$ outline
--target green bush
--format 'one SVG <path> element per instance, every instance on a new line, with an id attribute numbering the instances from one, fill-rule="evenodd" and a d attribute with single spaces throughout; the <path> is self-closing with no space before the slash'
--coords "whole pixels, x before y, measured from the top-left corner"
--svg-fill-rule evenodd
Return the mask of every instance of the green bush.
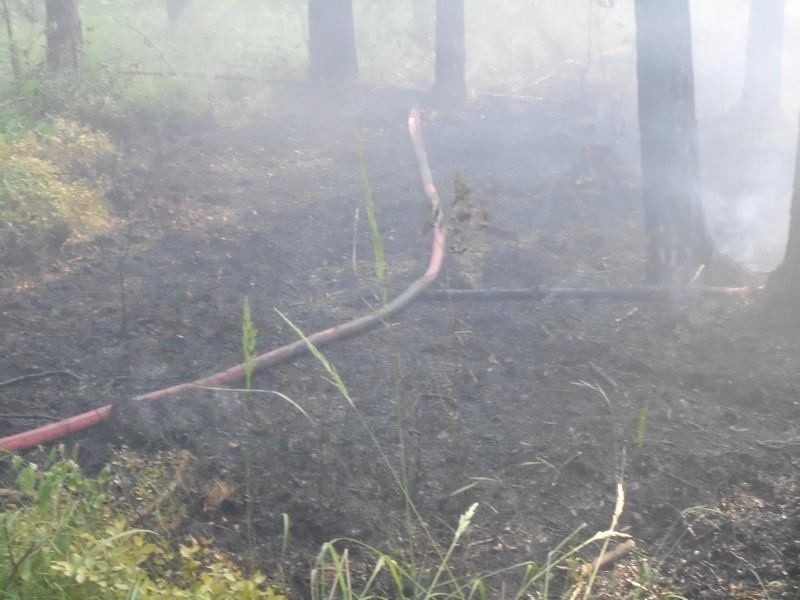
<path id="1" fill-rule="evenodd" d="M 208 600 L 237 599 L 284 599 L 275 589 L 265 585 L 266 578 L 258 573 L 248 577 L 223 553 L 212 548 L 209 541 L 190 539 L 187 543 L 176 545 L 150 531 L 131 527 L 126 516 L 115 509 L 108 491 L 112 481 L 111 470 L 105 470 L 93 478 L 85 476 L 74 461 L 63 457 L 63 453 L 52 451 L 44 469 L 18 457 L 11 458 L 11 469 L 17 480 L 12 489 L 3 490 L 0 525 L 0 597 L 16 600 L 55 599 L 78 599 L 82 600 L 187 598 Z"/>
<path id="2" fill-rule="evenodd" d="M 81 240 L 109 225 L 109 217 L 104 198 L 109 182 L 103 174 L 114 154 L 114 147 L 108 137 L 69 121 L 55 120 L 42 133 L 29 132 L 13 140 L 0 139 L 0 260 L 9 263 L 24 263 L 55 252 L 68 240 Z"/>

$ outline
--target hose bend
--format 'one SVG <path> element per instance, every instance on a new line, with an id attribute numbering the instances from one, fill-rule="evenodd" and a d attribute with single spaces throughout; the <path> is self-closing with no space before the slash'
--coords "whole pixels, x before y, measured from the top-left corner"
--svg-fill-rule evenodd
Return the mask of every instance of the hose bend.
<path id="1" fill-rule="evenodd" d="M 424 192 L 431 205 L 433 220 L 431 253 L 427 268 L 424 274 L 413 282 L 399 295 L 376 311 L 308 336 L 308 341 L 315 346 L 319 347 L 364 333 L 405 309 L 438 277 L 444 260 L 445 250 L 445 232 L 443 222 L 441 203 L 434 183 L 423 140 L 420 108 L 415 107 L 410 112 L 408 119 L 408 129 L 415 155 Z M 41 427 L 0 438 L 0 450 L 21 451 L 58 440 L 71 434 L 91 427 L 108 419 L 113 409 L 110 404 Z M 242 363 L 220 372 L 194 381 L 165 388 L 137 396 L 133 399 L 143 401 L 169 397 L 197 387 L 215 387 L 231 384 L 244 378 L 245 368 Z M 308 352 L 308 346 L 305 341 L 299 340 L 257 356 L 253 361 L 255 369 L 260 370 L 291 360 Z"/>

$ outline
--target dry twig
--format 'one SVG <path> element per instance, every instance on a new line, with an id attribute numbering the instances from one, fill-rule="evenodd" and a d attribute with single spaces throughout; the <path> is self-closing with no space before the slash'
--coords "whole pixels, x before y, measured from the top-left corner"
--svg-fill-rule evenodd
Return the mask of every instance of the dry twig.
<path id="1" fill-rule="evenodd" d="M 614 390 L 617 390 L 619 387 L 615 380 L 608 375 L 597 365 L 593 362 L 588 362 L 588 366 L 593 373 L 604 383 Z"/>
<path id="2" fill-rule="evenodd" d="M 0 414 L 0 419 L 13 420 L 45 420 L 56 421 L 60 420 L 60 417 L 53 416 L 41 414 L 7 414 Z"/>
<path id="3" fill-rule="evenodd" d="M 51 371 L 46 371 L 24 375 L 9 379 L 4 381 L 0 381 L 0 387 L 10 386 L 23 381 L 47 377 L 55 375 L 65 375 L 79 381 L 79 377 L 67 370 L 53 370 Z"/>
<path id="4" fill-rule="evenodd" d="M 588 576 L 594 570 L 599 570 L 611 565 L 628 554 L 635 549 L 636 545 L 634 539 L 629 539 L 614 548 L 603 553 L 592 563 L 583 565 L 582 570 L 584 576 Z"/>

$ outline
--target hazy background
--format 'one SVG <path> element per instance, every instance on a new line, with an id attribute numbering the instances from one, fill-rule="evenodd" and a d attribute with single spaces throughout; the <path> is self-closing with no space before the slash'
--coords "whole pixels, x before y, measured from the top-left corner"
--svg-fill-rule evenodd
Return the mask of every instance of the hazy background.
<path id="1" fill-rule="evenodd" d="M 84 0 L 81 4 L 86 40 L 87 68 L 123 96 L 127 107 L 152 104 L 154 97 L 163 107 L 212 113 L 242 120 L 268 114 L 270 90 L 261 84 L 190 77 L 120 77 L 119 71 L 190 72 L 196 74 L 234 74 L 257 78 L 303 80 L 306 68 L 306 2 L 295 0 L 194 0 L 193 14 L 177 28 L 168 27 L 163 0 Z M 755 269 L 768 271 L 781 259 L 785 241 L 794 161 L 797 116 L 800 105 L 800 36 L 793 35 L 800 24 L 800 2 L 787 2 L 783 96 L 784 122 L 765 129 L 734 113 L 744 78 L 749 0 L 692 0 L 697 97 L 706 206 L 711 230 L 721 251 Z M 467 0 L 468 82 L 474 93 L 514 94 L 543 102 L 581 103 L 592 122 L 597 140 L 627 159 L 637 161 L 635 39 L 633 0 Z M 372 84 L 428 89 L 433 79 L 433 44 L 435 0 L 354 0 L 362 81 Z M 11 2 L 19 46 L 28 65 L 37 64 L 42 55 L 41 2 Z M 7 64 L 3 64 L 5 78 L 11 75 Z"/>

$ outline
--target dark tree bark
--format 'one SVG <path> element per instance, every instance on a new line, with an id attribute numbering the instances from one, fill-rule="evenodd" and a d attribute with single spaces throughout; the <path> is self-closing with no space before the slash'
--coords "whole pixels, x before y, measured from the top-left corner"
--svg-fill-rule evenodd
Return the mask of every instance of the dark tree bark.
<path id="1" fill-rule="evenodd" d="M 463 101 L 466 97 L 466 77 L 465 73 L 466 63 L 465 20 L 464 0 L 437 0 L 436 9 L 436 30 L 435 84 L 433 92 L 434 97 L 451 102 Z"/>
<path id="2" fill-rule="evenodd" d="M 783 262 L 777 269 L 770 274 L 767 284 L 767 296 L 772 305 L 781 308 L 786 308 L 797 314 L 797 308 L 800 304 L 800 132 L 798 146 L 795 171 L 794 188 L 792 199 L 788 241 Z"/>
<path id="3" fill-rule="evenodd" d="M 78 0 L 46 0 L 46 58 L 48 66 L 55 72 L 70 68 L 76 68 L 80 65 L 83 46 L 82 30 L 78 6 Z"/>
<path id="4" fill-rule="evenodd" d="M 326 84 L 345 85 L 355 82 L 358 76 L 358 66 L 352 0 L 309 0 L 309 76 L 312 81 Z"/>
<path id="5" fill-rule="evenodd" d="M 178 25 L 183 19 L 191 7 L 192 0 L 166 0 L 166 6 L 168 22 L 172 26 Z"/>
<path id="6" fill-rule="evenodd" d="M 676 267 L 694 268 L 711 261 L 712 245 L 706 230 L 700 197 L 697 128 L 695 109 L 691 24 L 688 0 L 636 0 L 637 62 L 642 178 L 646 233 L 648 237 L 646 277 L 649 283 L 664 283 L 672 279 Z"/>
<path id="7" fill-rule="evenodd" d="M 762 117 L 775 116 L 780 110 L 784 27 L 785 0 L 751 0 L 745 77 L 741 103 L 742 109 Z"/>

